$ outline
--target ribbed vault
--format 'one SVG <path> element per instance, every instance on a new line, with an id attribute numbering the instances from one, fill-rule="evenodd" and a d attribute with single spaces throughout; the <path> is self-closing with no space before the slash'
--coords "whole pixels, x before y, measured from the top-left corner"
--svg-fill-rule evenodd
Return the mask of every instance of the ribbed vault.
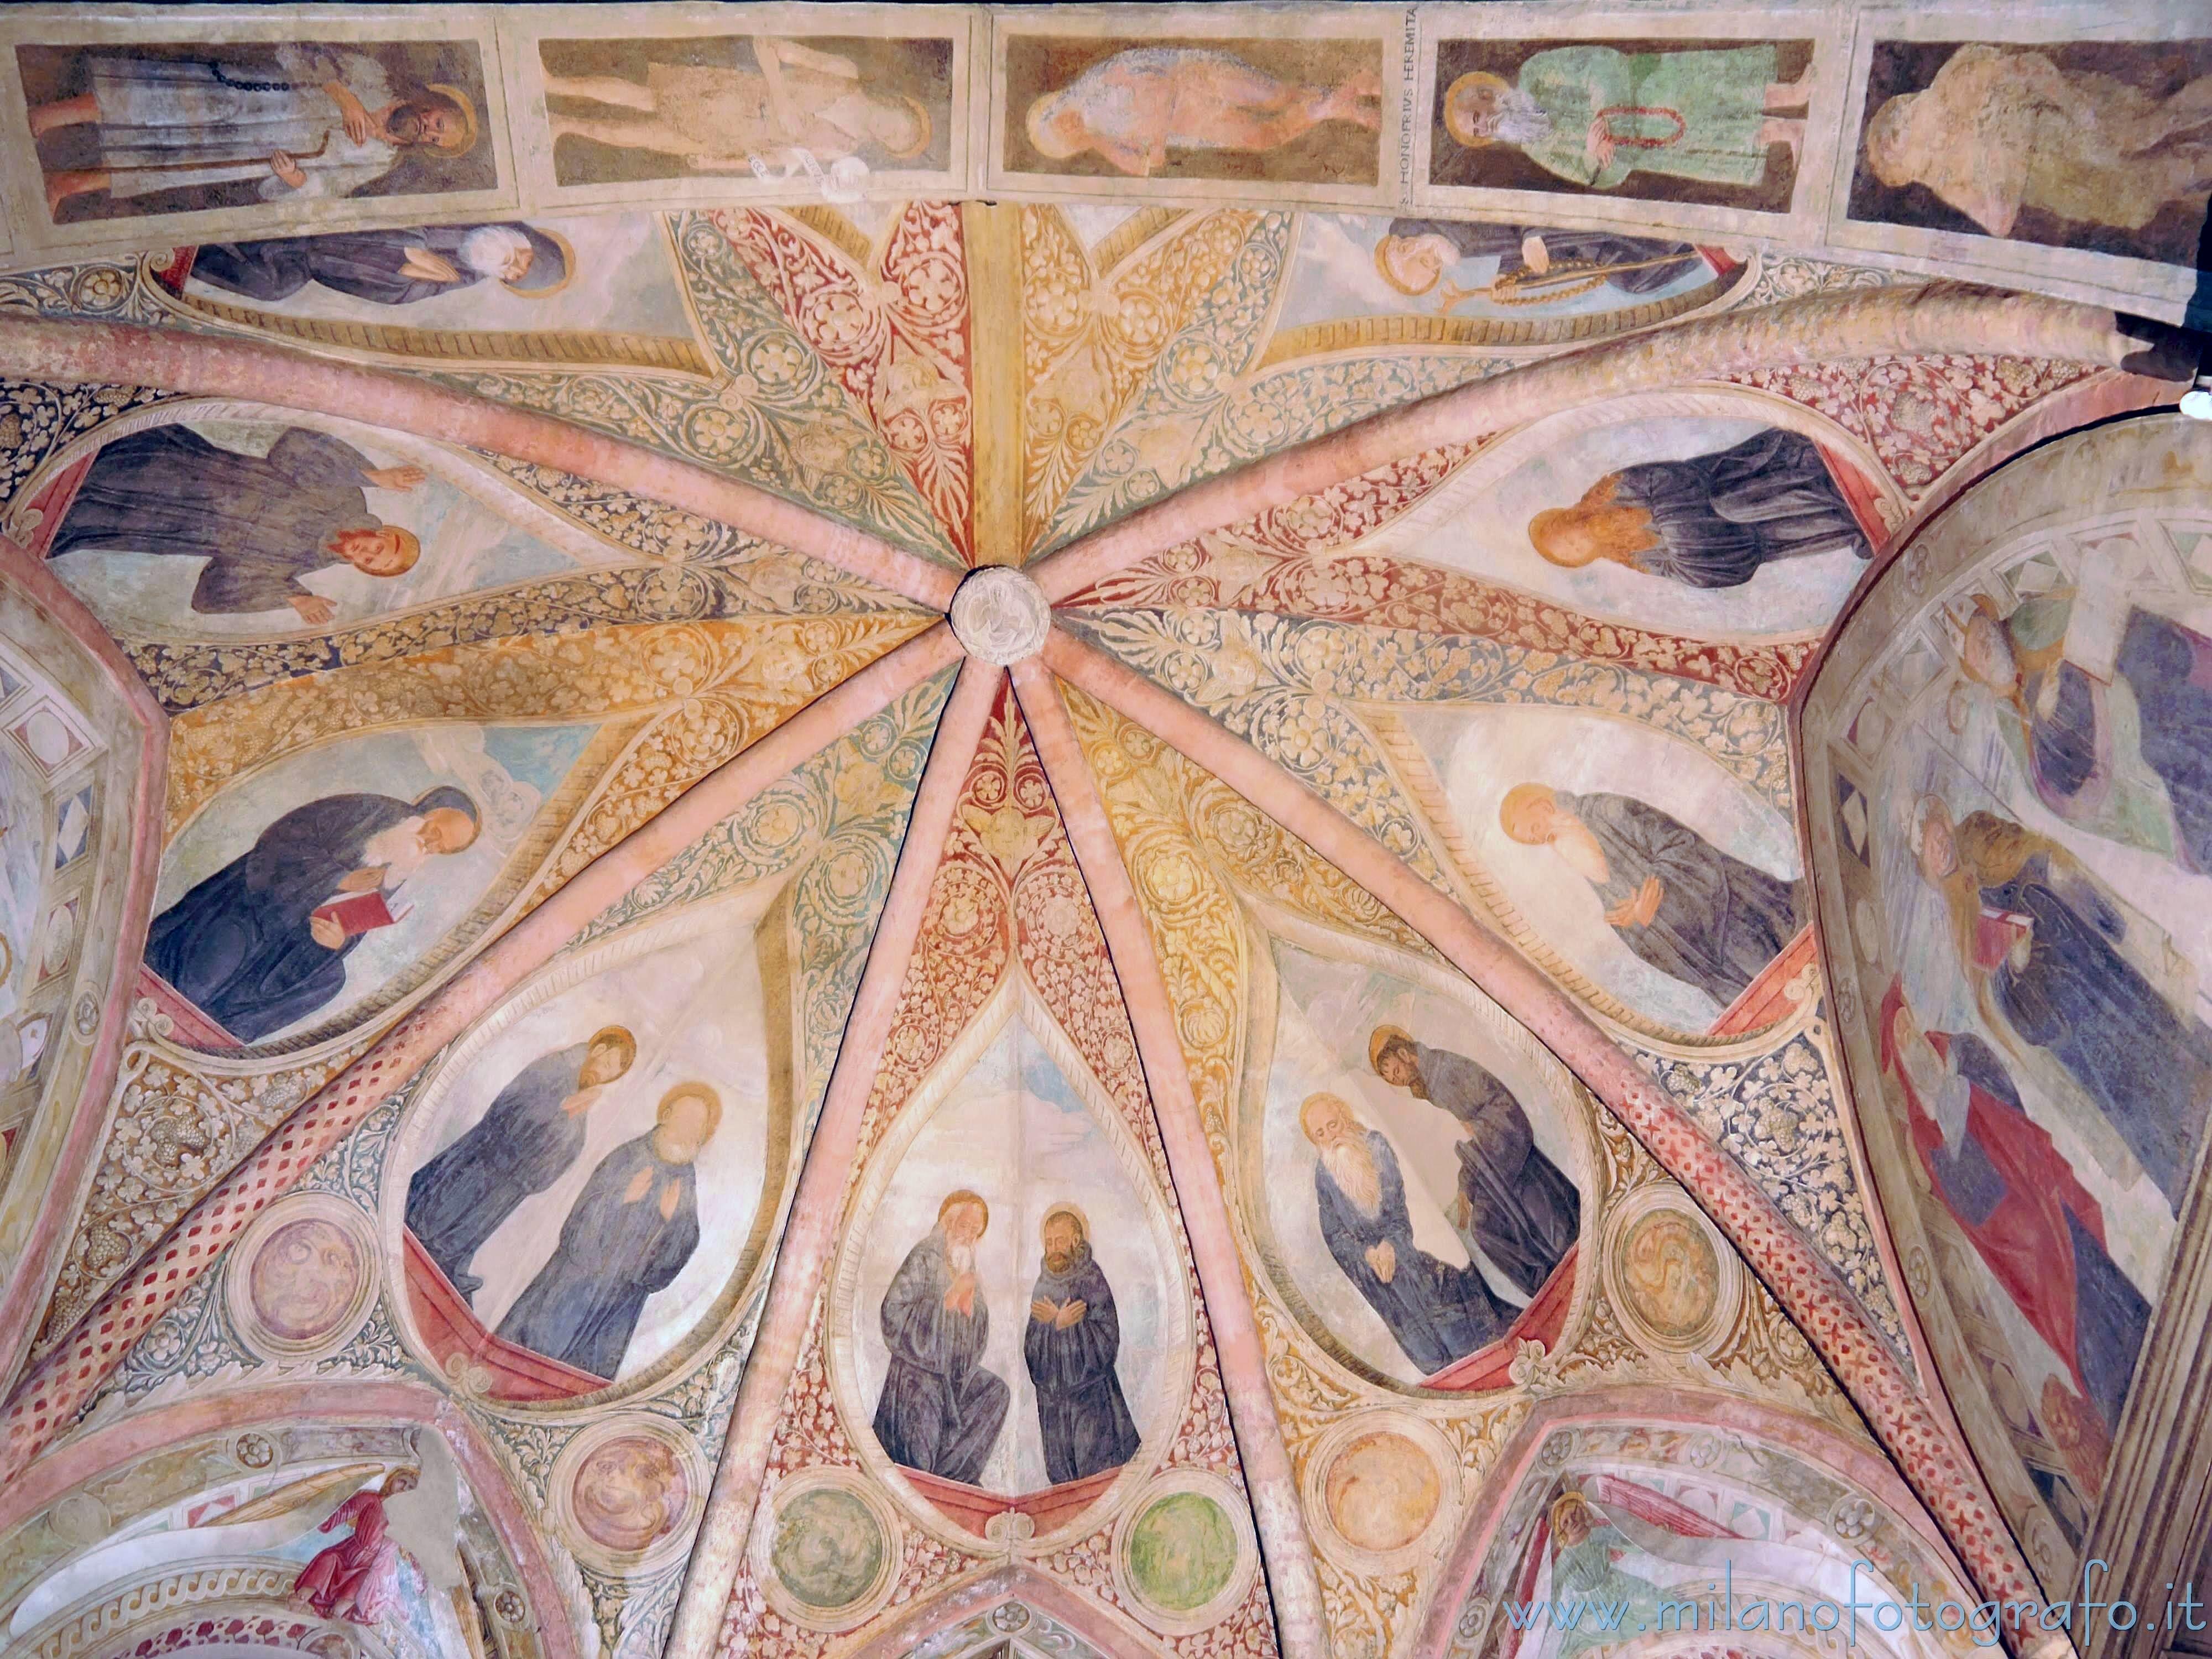
<path id="1" fill-rule="evenodd" d="M 2147 1579 L 2203 1545 L 2202 1458 L 2156 1456 L 2196 1407 L 2201 1196 L 2118 1129 L 2058 1139 L 2170 1200 L 2155 1240 L 2109 1199 L 2099 1241 L 2139 1291 L 2156 1396 L 2120 1385 L 2099 1452 L 2067 1386 L 2023 1423 L 2005 1384 L 2053 1327 L 2008 1304 L 1951 1209 L 1887 1032 L 1888 981 L 2000 999 L 1976 957 L 1922 959 L 1891 872 L 1931 753 L 1968 730 L 1967 617 L 2082 592 L 2194 661 L 2212 532 L 2201 428 L 2167 413 L 2192 342 L 2056 278 L 1998 290 L 1747 244 L 1673 310 L 1595 301 L 1510 352 L 1417 304 L 1359 300 L 1328 248 L 1407 232 L 1259 190 L 1256 201 L 1110 210 L 1084 199 L 633 200 L 562 221 L 563 259 L 629 261 L 566 321 L 520 331 L 505 295 L 423 322 L 222 298 L 159 238 L 1 278 L 3 760 L 42 768 L 39 888 L 0 936 L 36 959 L 9 1030 L 66 1018 L 80 1047 L 0 1079 L 10 1142 L 0 1224 L 0 1623 L 42 1656 L 231 1642 L 352 1655 L 802 1654 L 1514 1655 L 1504 1603 L 1570 1583 L 1579 1528 L 1642 1589 L 1729 1559 L 1753 1595 L 1831 1595 L 1861 1556 L 1882 1594 L 2038 1599 L 2107 1540 Z M 1669 465 L 1832 538 L 1731 586 L 1544 554 L 1543 514 Z M 2047 869 L 2193 912 L 2191 665 L 2130 671 L 2135 787 L 2169 802 L 2167 866 L 2056 842 Z M 323 1522 L 359 1496 L 394 1511 L 389 1599 L 350 1622 L 313 1598 Z M 277 567 L 325 491 L 419 543 L 405 569 Z M 192 579 L 146 481 L 222 476 L 250 511 Z M 2133 921 L 2105 930 L 2195 1063 L 2194 922 L 2154 960 Z M 2016 1115 L 2091 1116 L 2041 1060 Z M 94 862 L 54 853 L 80 786 Z M 1966 1650 L 1968 1635 L 1905 1632 L 1898 1655 Z M 18 720 L 43 696 L 73 749 Z"/>

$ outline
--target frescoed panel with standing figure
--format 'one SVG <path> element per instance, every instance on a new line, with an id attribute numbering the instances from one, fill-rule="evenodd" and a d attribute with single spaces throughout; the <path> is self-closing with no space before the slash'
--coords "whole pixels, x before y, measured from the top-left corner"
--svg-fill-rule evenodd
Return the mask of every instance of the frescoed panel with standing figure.
<path id="1" fill-rule="evenodd" d="M 1492 1008 L 1474 1009 L 1413 976 L 1412 965 L 1334 959 L 1342 945 L 1275 938 L 1268 947 L 1270 995 L 1255 1003 L 1255 1051 L 1269 1056 L 1265 1075 L 1255 1073 L 1244 1140 L 1249 1206 L 1267 1231 L 1261 1252 L 1278 1274 L 1278 1289 L 1328 1347 L 1362 1372 L 1402 1385 L 1449 1389 L 1499 1386 L 1503 1365 L 1483 1365 L 1476 1355 L 1512 1350 L 1508 1338 L 1556 1339 L 1567 1310 L 1584 1212 L 1574 1102 L 1564 1073 L 1514 1040 Z"/>
<path id="2" fill-rule="evenodd" d="M 206 241 L 147 257 L 143 292 L 158 305 L 199 325 L 246 330 L 331 351 L 389 358 L 605 367 L 703 376 L 708 370 L 664 221 L 656 214 L 570 217 L 532 216 Z"/>
<path id="3" fill-rule="evenodd" d="M 392 1184 L 409 1301 L 417 1337 L 441 1363 L 480 1373 L 483 1393 L 514 1401 L 556 1401 L 595 1393 L 653 1368 L 727 1310 L 760 1251 L 764 1205 L 774 1206 L 787 1152 L 788 1109 L 764 1029 L 767 1008 L 750 911 L 726 903 L 718 928 L 693 921 L 669 939 L 579 980 L 557 974 L 518 1000 L 520 1015 L 494 1021 L 428 1096 L 422 1116 L 403 1139 Z"/>
<path id="4" fill-rule="evenodd" d="M 1880 1091 L 1864 1103 L 1878 1176 L 1912 1201 L 1893 1206 L 1923 1237 L 1941 1289 L 1922 1316 L 1981 1391 L 1963 1414 L 2045 1585 L 2063 1583 L 2116 1492 L 2135 1491 L 2163 1452 L 2129 1427 L 2131 1401 L 2153 1376 L 2166 1389 L 2196 1352 L 2154 1340 L 2158 1303 L 2183 1255 L 2202 1250 L 2187 1225 L 2212 1107 L 2212 905 L 2205 902 L 2212 800 L 2212 609 L 2190 550 L 2212 526 L 2194 429 L 2172 417 L 2124 422 L 2043 449 L 1984 482 L 1922 540 L 1922 591 L 1883 601 L 1814 690 L 1826 758 L 1811 769 L 1820 835 L 1836 847 L 1822 878 L 1850 926 L 1863 1023 L 1844 1027 Z"/>
<path id="5" fill-rule="evenodd" d="M 1559 228 L 1536 221 L 1479 222 L 1438 218 L 1311 213 L 1301 217 L 1292 265 L 1275 316 L 1270 361 L 1370 341 L 1417 341 L 1528 349 L 1601 338 L 1719 304 L 1753 275 L 1744 255 L 1682 239 Z"/>
<path id="6" fill-rule="evenodd" d="M 1859 122 L 1848 213 L 1856 220 L 2027 242 L 2193 267 L 2212 186 L 2212 39 L 2148 41 L 2011 42 L 1877 40 L 1874 46 Z"/>
<path id="7" fill-rule="evenodd" d="M 1385 533 L 1391 550 L 1554 599 L 1580 612 L 1702 639 L 1808 636 L 1826 625 L 1861 578 L 1902 506 L 1856 439 L 1802 412 L 1729 394 L 1697 392 L 1613 398 L 1601 410 L 1567 410 L 1500 441 L 1407 521 Z"/>
<path id="8" fill-rule="evenodd" d="M 287 757 L 221 792 L 187 823 L 166 849 L 143 967 L 204 1023 L 200 1034 L 217 1046 L 251 1045 L 327 1028 L 415 981 L 428 960 L 449 957 L 455 933 L 502 871 L 591 739 L 592 726 L 484 726 L 453 725 L 348 738 Z"/>
<path id="9" fill-rule="evenodd" d="M 1630 721 L 1560 708 L 1413 710 L 1405 720 L 1435 777 L 1470 866 L 1462 875 L 1493 886 L 1492 906 L 1515 941 L 1612 1017 L 1686 1036 L 1729 1029 L 1729 1011 L 1760 1001 L 1758 989 L 1790 962 L 1812 914 L 1793 826 L 1779 810 L 1683 741 Z"/>
<path id="10" fill-rule="evenodd" d="M 1670 39 L 1552 40 L 1447 39 L 1437 43 L 1429 175 L 1431 185 L 1590 194 L 1780 213 L 1791 207 L 1805 144 L 1814 42 L 1805 40 L 1740 40 Z"/>
<path id="11" fill-rule="evenodd" d="M 37 489 L 41 514 L 31 543 L 112 629 L 129 638 L 251 638 L 331 628 L 466 592 L 574 569 L 580 547 L 610 562 L 616 550 L 570 531 L 559 548 L 543 538 L 552 516 L 538 510 L 530 528 L 518 522 L 525 497 L 486 469 L 434 446 L 345 422 L 233 404 L 195 410 L 187 418 L 136 423 L 58 470 Z"/>
<path id="12" fill-rule="evenodd" d="M 58 225 L 274 204 L 489 191 L 501 182 L 486 132 L 487 94 L 483 50 L 475 40 L 149 40 L 95 46 L 20 45 L 14 50 L 50 222 Z"/>
<path id="13" fill-rule="evenodd" d="M 1164 1428 L 1183 1394 L 1190 1358 L 1189 1306 L 1164 1214 L 1136 1148 L 1068 1075 L 1074 1062 L 1018 1017 L 1010 1019 L 968 1072 L 864 1186 L 869 1224 L 844 1247 L 838 1385 L 840 1400 L 912 1490 L 964 1525 L 1015 1498 L 1046 1515 L 1086 1506 Z"/>

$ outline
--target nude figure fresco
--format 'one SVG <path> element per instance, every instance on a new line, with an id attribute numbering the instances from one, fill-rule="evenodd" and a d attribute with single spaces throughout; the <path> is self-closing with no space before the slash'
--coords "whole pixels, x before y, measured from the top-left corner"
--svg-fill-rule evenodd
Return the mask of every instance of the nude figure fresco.
<path id="1" fill-rule="evenodd" d="M 1778 211 L 1788 209 L 1794 189 L 1811 90 L 1809 42 L 1662 40 L 1547 42 L 1448 40 L 1439 45 L 1430 182 L 1436 185 L 1606 194 Z"/>
<path id="2" fill-rule="evenodd" d="M 1015 35 L 1007 46 L 1007 127 L 1004 164 L 1010 171 L 1153 178 L 1245 179 L 1313 183 L 1374 183 L 1377 177 L 1382 85 L 1379 47 L 1360 42 L 1246 40 L 1103 41 Z"/>
<path id="3" fill-rule="evenodd" d="M 483 140 L 484 82 L 479 48 L 469 41 L 412 43 L 156 44 L 76 47 L 25 46 L 15 49 L 45 180 L 46 210 L 55 223 L 322 198 L 447 192 L 490 187 L 496 177 Z"/>
<path id="4" fill-rule="evenodd" d="M 1856 219 L 2094 251 L 2172 264 L 2193 265 L 2212 184 L 2212 39 L 2019 46 L 1977 42 L 1875 42 L 1862 118 L 1849 211 Z"/>
<path id="5" fill-rule="evenodd" d="M 761 36 L 662 40 L 549 40 L 539 43 L 557 179 L 563 185 L 718 174 L 785 178 L 807 170 L 849 185 L 872 172 L 943 168 L 950 143 L 951 40 Z"/>

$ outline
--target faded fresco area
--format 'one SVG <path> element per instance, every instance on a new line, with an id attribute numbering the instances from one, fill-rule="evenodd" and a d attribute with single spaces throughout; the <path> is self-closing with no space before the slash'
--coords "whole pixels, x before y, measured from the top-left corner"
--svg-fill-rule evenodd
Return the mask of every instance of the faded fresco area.
<path id="1" fill-rule="evenodd" d="M 1846 855 L 1837 867 L 1863 954 L 1869 1049 L 1878 1056 L 1894 1172 L 1907 1180 L 1987 1407 L 1978 1425 L 2015 1458 L 2010 1483 L 2059 1564 L 2083 1550 L 2098 1501 L 2127 1470 L 2116 1456 L 2130 1390 L 2158 1360 L 2148 1336 L 2177 1252 L 2212 1090 L 2212 1031 L 2199 988 L 2207 950 L 2197 903 L 2205 737 L 2191 665 L 2209 617 L 2168 526 L 2200 512 L 2190 435 L 2169 421 L 2056 447 L 1980 487 L 1978 536 L 1948 535 L 1930 550 L 1942 585 L 1884 654 L 1884 691 L 1851 703 L 1825 783 Z M 2076 491 L 2095 476 L 2103 497 L 2087 511 Z"/>
<path id="2" fill-rule="evenodd" d="M 748 15 L 629 6 L 4 14 L 0 21 L 0 1641 L 36 1659 L 280 1649 L 331 1659 L 1670 1659 L 1716 1643 L 1802 1657 L 1838 1639 L 1815 1626 L 1658 1636 L 1516 1624 L 1512 1604 L 1597 1597 L 1631 1623 L 1719 1577 L 1738 1602 L 2062 1597 L 2093 1559 L 2132 1585 L 2184 1581 L 2206 1555 L 2204 1150 L 2212 1071 L 2212 461 L 2179 401 L 2195 368 L 2212 60 L 2183 22 L 2111 7 L 1595 12 L 1510 0 L 1484 9 L 857 7 Z M 1870 1626 L 1881 1659 L 1972 1659 L 1981 1632 Z"/>

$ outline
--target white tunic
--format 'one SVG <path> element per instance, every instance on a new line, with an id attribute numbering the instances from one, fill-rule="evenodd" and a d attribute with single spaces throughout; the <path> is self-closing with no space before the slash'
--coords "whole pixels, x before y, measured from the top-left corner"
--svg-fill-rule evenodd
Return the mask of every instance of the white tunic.
<path id="1" fill-rule="evenodd" d="M 356 143 L 345 134 L 341 110 L 322 83 L 337 80 L 374 113 L 395 101 L 386 73 L 379 62 L 358 52 L 316 50 L 288 45 L 278 48 L 279 67 L 272 70 L 214 61 L 100 54 L 91 61 L 92 89 L 97 104 L 102 167 L 111 174 L 110 195 L 125 198 L 185 187 L 252 182 L 264 199 L 295 193 L 270 170 L 270 155 L 288 154 L 308 179 L 299 194 L 343 198 L 385 175 L 398 159 L 398 147 L 379 137 Z"/>

